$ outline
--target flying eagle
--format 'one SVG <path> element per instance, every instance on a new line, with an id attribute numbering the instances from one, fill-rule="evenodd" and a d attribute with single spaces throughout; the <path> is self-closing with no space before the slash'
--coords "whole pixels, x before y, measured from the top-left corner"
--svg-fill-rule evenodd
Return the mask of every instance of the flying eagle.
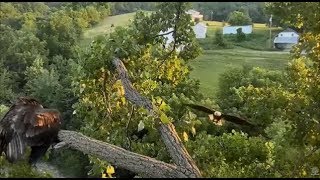
<path id="1" fill-rule="evenodd" d="M 43 156 L 51 145 L 58 142 L 57 134 L 60 128 L 61 123 L 61 119 L 59 111 L 54 109 L 47 109 L 42 106 L 38 101 L 32 98 L 26 97 L 19 97 L 15 103 L 11 106 L 9 110 L 0 121 L 0 157 L 3 151 L 7 160 L 12 163 L 22 159 L 24 155 L 25 151 L 28 146 L 31 147 L 31 153 L 29 157 L 29 163 L 33 165 Z"/>
<path id="2" fill-rule="evenodd" d="M 214 121 L 214 123 L 221 126 L 222 125 L 222 121 L 220 120 L 224 120 L 235 123 L 235 124 L 244 125 L 253 126 L 252 124 L 245 120 L 241 118 L 234 116 L 226 114 L 224 114 L 218 111 L 211 109 L 208 108 L 200 105 L 190 104 L 183 104 L 197 110 L 204 112 L 208 114 L 209 114 L 209 119 L 213 121 Z"/>

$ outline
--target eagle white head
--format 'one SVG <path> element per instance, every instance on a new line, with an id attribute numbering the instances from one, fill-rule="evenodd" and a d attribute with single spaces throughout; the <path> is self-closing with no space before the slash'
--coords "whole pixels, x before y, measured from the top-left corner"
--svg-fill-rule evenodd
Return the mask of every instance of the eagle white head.
<path id="1" fill-rule="evenodd" d="M 138 125 L 138 132 L 144 129 L 145 127 L 145 126 L 142 120 L 141 119 Z"/>
<path id="2" fill-rule="evenodd" d="M 219 117 L 223 114 L 221 112 L 217 111 L 215 111 L 214 114 L 214 116 L 217 116 Z"/>

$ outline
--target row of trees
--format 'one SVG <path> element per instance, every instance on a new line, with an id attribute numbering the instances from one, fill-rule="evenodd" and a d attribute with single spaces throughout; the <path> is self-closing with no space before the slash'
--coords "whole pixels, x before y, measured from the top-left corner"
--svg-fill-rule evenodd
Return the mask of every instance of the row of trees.
<path id="1" fill-rule="evenodd" d="M 0 50 L 1 54 L 0 63 L 0 95 L 1 113 L 5 113 L 13 100 L 18 96 L 25 95 L 37 98 L 47 106 L 56 108 L 62 112 L 64 121 L 63 128 L 72 128 L 77 125 L 72 124 L 72 104 L 76 101 L 76 97 L 72 91 L 71 84 L 71 79 L 69 70 L 73 61 L 76 56 L 75 50 L 84 30 L 95 24 L 110 13 L 109 3 L 86 3 L 88 4 L 69 3 L 59 6 L 50 7 L 43 3 L 38 2 L 16 3 L 7 3 L 1 2 L 0 7 Z M 1 159 L 1 167 L 6 166 L 8 169 L 6 176 L 12 177 L 37 176 L 30 169 L 19 170 L 14 166 L 9 165 Z M 55 157 L 62 157 L 66 154 L 72 154 L 69 156 L 84 162 L 86 160 L 81 160 L 77 154 L 66 152 Z M 78 166 L 76 171 L 85 175 L 83 168 Z M 69 162 L 63 161 L 60 165 L 66 167 L 70 167 Z"/>
<path id="2" fill-rule="evenodd" d="M 265 4 L 262 2 L 193 2 L 192 4 L 195 9 L 199 11 L 204 15 L 204 19 L 206 20 L 223 21 L 227 21 L 229 14 L 235 11 L 239 11 L 249 15 L 249 17 L 251 17 L 253 22 L 258 23 L 266 23 L 268 19 L 265 13 Z"/>

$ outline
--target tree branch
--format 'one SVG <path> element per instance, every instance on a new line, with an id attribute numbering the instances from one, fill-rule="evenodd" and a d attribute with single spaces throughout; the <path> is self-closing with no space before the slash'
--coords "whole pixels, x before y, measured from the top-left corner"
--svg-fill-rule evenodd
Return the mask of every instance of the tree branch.
<path id="1" fill-rule="evenodd" d="M 187 151 L 184 147 L 177 133 L 173 124 L 172 123 L 164 124 L 159 120 L 159 116 L 153 108 L 151 101 L 146 98 L 141 96 L 133 87 L 129 79 L 126 68 L 120 59 L 116 58 L 113 60 L 113 64 L 118 72 L 123 86 L 125 90 L 125 95 L 128 100 L 132 103 L 136 105 L 141 106 L 147 109 L 151 115 L 156 117 L 157 121 L 160 125 L 158 129 L 165 144 L 167 149 L 168 150 L 176 165 L 183 167 L 186 169 L 185 173 L 192 177 L 199 177 L 202 175 Z"/>
<path id="2" fill-rule="evenodd" d="M 123 86 L 125 90 L 125 95 L 128 100 L 135 105 L 145 107 L 148 111 L 148 112 L 156 118 L 156 122 L 159 123 L 158 129 L 161 135 L 161 137 L 168 151 L 176 165 L 169 164 L 152 158 L 129 151 L 111 144 L 105 143 L 83 135 L 83 134 L 74 131 L 60 130 L 58 136 L 59 140 L 67 144 L 68 147 L 78 150 L 86 154 L 94 155 L 115 165 L 120 168 L 126 169 L 139 175 L 144 177 L 165 178 L 190 178 L 201 177 L 201 173 L 183 145 L 172 123 L 164 124 L 161 121 L 157 112 L 152 105 L 151 101 L 139 94 L 133 87 L 130 81 L 125 67 L 121 60 L 117 58 L 114 58 L 113 63 L 121 80 Z"/>
<path id="3" fill-rule="evenodd" d="M 153 39 L 157 37 L 158 37 L 162 36 L 167 35 L 174 32 L 174 30 L 168 32 L 167 33 L 159 34 L 153 37 Z"/>
<path id="4" fill-rule="evenodd" d="M 175 14 L 177 14 L 175 19 L 176 21 L 175 20 L 174 30 L 170 32 L 174 32 L 173 33 L 174 42 L 172 50 L 168 53 L 161 59 L 163 59 L 161 63 L 160 62 L 160 66 L 162 66 L 166 59 L 176 50 L 177 42 L 177 25 L 180 19 L 180 16 L 182 12 L 181 9 L 181 4 L 179 4 L 179 8 L 177 9 L 177 13 Z"/>
<path id="5" fill-rule="evenodd" d="M 162 177 L 179 178 L 187 177 L 182 170 L 175 166 L 170 164 L 165 163 L 149 157 L 137 154 L 111 144 L 110 144 L 93 139 L 75 131 L 61 130 L 58 135 L 60 140 L 67 143 L 68 146 L 72 148 L 83 152 L 83 153 L 97 156 L 121 168 L 127 169 L 140 175 L 147 177 Z"/>

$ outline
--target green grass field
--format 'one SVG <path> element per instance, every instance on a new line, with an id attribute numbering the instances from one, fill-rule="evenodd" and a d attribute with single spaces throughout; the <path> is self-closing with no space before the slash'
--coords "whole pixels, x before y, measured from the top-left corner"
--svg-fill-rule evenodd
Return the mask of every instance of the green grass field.
<path id="1" fill-rule="evenodd" d="M 204 51 L 204 53 L 190 63 L 193 68 L 191 75 L 192 77 L 200 80 L 200 90 L 208 97 L 214 97 L 217 90 L 218 86 L 219 75 L 223 73 L 227 69 L 233 67 L 241 67 L 245 64 L 255 67 L 259 67 L 268 69 L 273 70 L 280 70 L 285 68 L 289 60 L 289 56 L 288 52 L 262 51 L 257 51 L 243 48 L 239 47 L 234 49 L 210 50 Z"/>
<path id="2" fill-rule="evenodd" d="M 288 52 L 271 51 L 267 51 L 269 48 L 269 28 L 264 24 L 254 24 L 253 34 L 249 35 L 246 41 L 238 43 L 232 41 L 232 38 L 225 38 L 232 43 L 233 47 L 232 49 L 214 49 L 204 50 L 203 54 L 190 63 L 194 69 L 191 74 L 192 77 L 200 80 L 200 87 L 202 92 L 209 97 L 214 97 L 218 86 L 219 75 L 229 68 L 232 67 L 240 67 L 245 64 L 255 67 L 260 67 L 272 70 L 280 70 L 284 68 L 288 62 L 289 58 Z M 128 25 L 136 13 L 129 13 L 120 15 L 108 17 L 96 26 L 86 31 L 83 36 L 83 44 L 87 44 L 98 35 L 109 33 L 113 31 L 115 27 Z M 204 21 L 203 23 L 208 23 L 207 38 L 198 41 L 200 41 L 208 46 L 213 42 L 214 34 L 216 30 L 222 30 L 222 22 L 212 21 Z M 282 29 L 280 28 L 272 28 L 273 36 Z M 112 29 L 111 24 L 115 24 Z"/>

